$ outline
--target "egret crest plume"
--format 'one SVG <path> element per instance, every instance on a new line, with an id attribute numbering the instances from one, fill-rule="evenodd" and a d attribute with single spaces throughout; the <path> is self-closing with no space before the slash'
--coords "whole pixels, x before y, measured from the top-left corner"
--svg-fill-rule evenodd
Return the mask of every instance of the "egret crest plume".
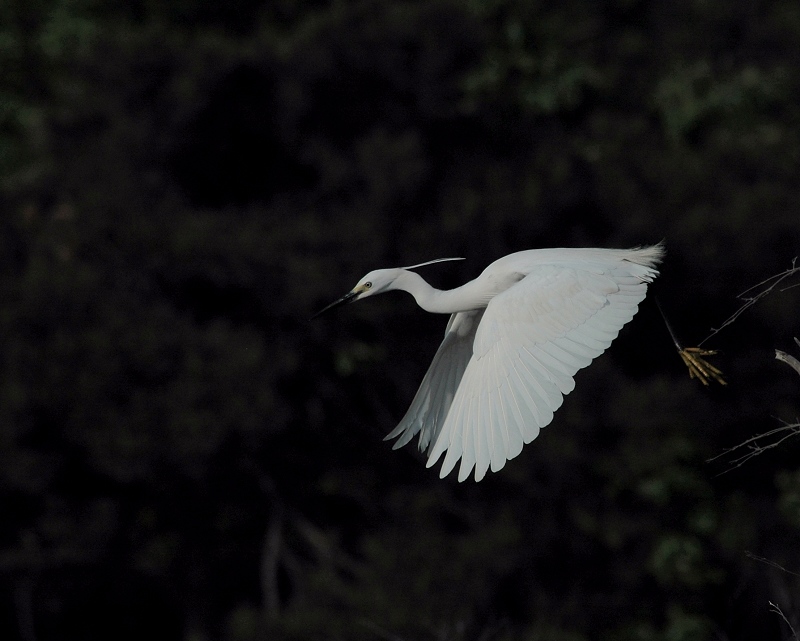
<path id="1" fill-rule="evenodd" d="M 462 261 L 466 258 L 456 257 L 454 258 L 441 258 L 428 261 L 418 264 L 406 267 L 400 269 L 410 270 L 429 265 L 443 262 L 456 261 Z"/>

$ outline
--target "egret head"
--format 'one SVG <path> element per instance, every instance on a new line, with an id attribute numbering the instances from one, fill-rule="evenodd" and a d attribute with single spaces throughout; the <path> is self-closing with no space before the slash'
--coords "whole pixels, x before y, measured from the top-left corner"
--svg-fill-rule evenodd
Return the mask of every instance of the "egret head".
<path id="1" fill-rule="evenodd" d="M 463 260 L 462 258 L 444 258 L 402 268 L 379 269 L 370 272 L 360 279 L 355 287 L 349 292 L 324 308 L 311 317 L 312 320 L 326 312 L 339 306 L 377 294 L 394 289 L 393 284 L 405 271 L 432 264 L 446 261 Z"/>
<path id="2" fill-rule="evenodd" d="M 339 306 L 359 300 L 391 289 L 391 285 L 402 271 L 401 269 L 394 268 L 375 270 L 370 272 L 359 280 L 356 286 L 349 292 L 337 300 L 325 307 L 312 317 L 313 319 L 330 310 Z"/>

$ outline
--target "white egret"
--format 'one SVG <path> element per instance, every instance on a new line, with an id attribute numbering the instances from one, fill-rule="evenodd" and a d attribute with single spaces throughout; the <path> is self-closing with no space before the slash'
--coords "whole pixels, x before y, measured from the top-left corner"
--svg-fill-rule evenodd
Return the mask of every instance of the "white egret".
<path id="1" fill-rule="evenodd" d="M 607 349 L 622 327 L 632 319 L 658 271 L 656 267 L 665 253 L 662 244 L 625 250 L 585 248 L 540 249 L 517 252 L 494 261 L 476 279 L 446 292 L 434 288 L 410 269 L 451 259 L 441 259 L 404 268 L 382 269 L 367 273 L 349 293 L 320 311 L 317 315 L 337 306 L 391 290 L 407 291 L 425 311 L 451 314 L 443 340 L 405 416 L 386 439 L 398 438 L 393 448 L 402 447 L 419 433 L 419 449 L 428 451 L 428 468 L 445 453 L 440 478 L 450 473 L 460 458 L 459 482 L 467 478 L 474 467 L 475 481 L 481 481 L 488 469 L 497 472 L 550 423 L 564 396 L 574 389 L 574 375 Z"/>

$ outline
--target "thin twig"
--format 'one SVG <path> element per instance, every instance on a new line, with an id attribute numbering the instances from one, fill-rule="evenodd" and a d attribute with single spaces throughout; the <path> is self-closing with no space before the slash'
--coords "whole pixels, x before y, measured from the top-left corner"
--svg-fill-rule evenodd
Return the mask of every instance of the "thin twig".
<path id="1" fill-rule="evenodd" d="M 800 573 L 793 572 L 785 568 L 779 564 L 769 559 L 754 554 L 748 551 L 745 551 L 745 555 L 749 558 L 759 562 L 763 563 L 788 574 L 798 577 L 800 577 Z"/>
<path id="2" fill-rule="evenodd" d="M 741 466 L 752 458 L 778 446 L 786 440 L 794 436 L 800 435 L 800 422 L 790 423 L 778 419 L 784 424 L 781 427 L 775 428 L 767 432 L 754 436 L 735 446 L 727 449 L 715 456 L 707 459 L 707 463 L 713 461 L 721 457 L 746 447 L 745 453 L 730 461 L 733 466 L 719 473 L 718 476 L 731 471 Z M 763 440 L 778 436 L 776 440 L 764 444 Z"/>
<path id="3" fill-rule="evenodd" d="M 792 637 L 796 641 L 800 641 L 800 638 L 792 625 L 786 617 L 779 606 L 771 601 L 768 601 L 770 607 L 770 611 L 779 615 L 790 629 Z"/>
<path id="4" fill-rule="evenodd" d="M 746 302 L 717 328 L 713 328 L 710 334 L 697 345 L 701 346 L 707 341 L 726 327 L 730 325 L 738 319 L 738 317 L 757 302 L 771 293 L 777 286 L 781 282 L 799 272 L 800 268 L 796 264 L 798 259 L 796 256 L 792 261 L 792 267 L 776 275 L 774 275 L 747 289 L 737 297 Z M 752 295 L 747 295 L 755 290 L 766 285 L 764 289 Z M 785 291 L 795 285 L 778 290 Z"/>
<path id="5" fill-rule="evenodd" d="M 679 341 L 664 311 L 658 297 L 654 296 L 655 303 L 661 315 L 670 336 L 675 346 L 680 353 L 683 349 L 683 347 Z"/>

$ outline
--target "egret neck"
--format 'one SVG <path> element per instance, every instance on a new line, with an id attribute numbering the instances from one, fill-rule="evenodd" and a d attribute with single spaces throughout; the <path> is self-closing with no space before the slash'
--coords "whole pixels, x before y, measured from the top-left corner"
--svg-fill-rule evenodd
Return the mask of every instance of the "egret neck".
<path id="1" fill-rule="evenodd" d="M 411 294 L 421 308 L 428 312 L 449 314 L 485 308 L 495 293 L 482 292 L 477 286 L 477 279 L 456 288 L 448 290 L 440 290 L 433 287 L 415 272 L 399 269 L 397 276 L 388 289 L 393 289 L 405 291 Z"/>

